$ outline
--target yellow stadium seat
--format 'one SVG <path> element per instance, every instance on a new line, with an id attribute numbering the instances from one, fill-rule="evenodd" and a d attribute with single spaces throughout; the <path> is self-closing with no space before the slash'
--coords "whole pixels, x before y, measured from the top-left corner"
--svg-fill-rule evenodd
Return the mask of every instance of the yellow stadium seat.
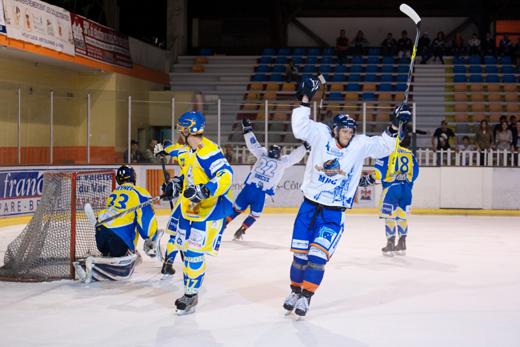
<path id="1" fill-rule="evenodd" d="M 454 84 L 454 90 L 459 92 L 463 91 L 467 91 L 467 84 L 463 83 L 458 83 Z"/>
<path id="2" fill-rule="evenodd" d="M 357 93 L 346 93 L 345 96 L 345 100 L 348 101 L 358 101 L 359 99 L 359 97 Z"/>
<path id="3" fill-rule="evenodd" d="M 520 111 L 520 107 L 518 103 L 516 102 L 510 102 L 512 103 L 507 103 L 506 108 L 507 112 L 514 113 L 518 113 Z"/>
<path id="4" fill-rule="evenodd" d="M 264 85 L 260 83 L 252 83 L 250 86 L 249 90 L 256 91 L 262 91 L 264 89 Z"/>
<path id="5" fill-rule="evenodd" d="M 484 101 L 485 100 L 484 95 L 484 93 L 480 92 L 476 92 L 478 93 L 471 93 L 470 96 L 470 100 L 476 102 Z"/>
<path id="6" fill-rule="evenodd" d="M 246 100 L 255 100 L 259 99 L 259 95 L 256 93 L 247 93 L 246 96 Z"/>
<path id="7" fill-rule="evenodd" d="M 460 93 L 454 93 L 454 100 L 458 102 L 467 102 L 467 95 L 466 93 L 462 93 L 458 92 Z"/>
<path id="8" fill-rule="evenodd" d="M 506 83 L 508 84 L 504 84 L 504 90 L 507 92 L 518 92 L 517 85 L 516 83 Z"/>
<path id="9" fill-rule="evenodd" d="M 455 112 L 467 112 L 467 108 L 468 109 L 466 104 L 464 103 L 456 103 L 454 106 Z"/>
<path id="10" fill-rule="evenodd" d="M 511 92 L 507 92 L 505 95 L 505 101 L 510 102 L 517 103 L 518 101 L 518 97 L 516 93 Z"/>
<path id="11" fill-rule="evenodd" d="M 483 103 L 474 103 L 470 106 L 472 107 L 472 111 L 473 113 L 478 112 L 480 113 L 485 112 L 485 104 Z"/>
<path id="12" fill-rule="evenodd" d="M 484 90 L 484 88 L 483 84 L 477 83 L 471 83 L 469 84 L 471 92 L 480 92 Z"/>
<path id="13" fill-rule="evenodd" d="M 501 94 L 497 93 L 498 92 L 488 93 L 488 101 L 491 102 L 500 102 L 502 101 L 502 97 Z"/>
<path id="14" fill-rule="evenodd" d="M 380 122 L 389 122 L 390 120 L 390 114 L 391 113 L 380 110 L 376 115 L 375 117 L 375 121 Z"/>
<path id="15" fill-rule="evenodd" d="M 454 121 L 457 122 L 468 122 L 469 120 L 469 116 L 465 113 L 458 113 L 454 115 Z"/>
<path id="16" fill-rule="evenodd" d="M 376 85 L 376 84 L 369 83 L 367 84 L 363 84 L 362 86 L 362 90 L 365 91 L 375 91 L 377 90 Z"/>
<path id="17" fill-rule="evenodd" d="M 283 83 L 281 90 L 284 91 L 293 91 L 295 90 L 295 86 L 297 86 L 293 83 Z"/>
<path id="18" fill-rule="evenodd" d="M 381 102 L 382 101 L 393 101 L 393 94 L 389 92 L 381 92 L 380 91 L 378 100 Z"/>
<path id="19" fill-rule="evenodd" d="M 275 100 L 277 96 L 276 93 L 277 92 L 269 92 L 264 94 L 264 99 L 271 100 Z"/>
<path id="20" fill-rule="evenodd" d="M 195 61 L 196 64 L 208 64 L 208 60 L 207 57 L 203 56 L 200 56 L 196 58 Z"/>
<path id="21" fill-rule="evenodd" d="M 487 87 L 488 92 L 500 92 L 502 89 L 500 84 L 496 83 L 489 83 L 488 82 Z"/>
<path id="22" fill-rule="evenodd" d="M 203 65 L 195 64 L 197 65 L 193 65 L 191 70 L 192 70 L 193 73 L 200 73 L 205 71 L 205 69 Z"/>
<path id="23" fill-rule="evenodd" d="M 336 83 L 338 84 L 331 84 L 330 89 L 330 91 L 335 91 L 335 92 L 339 91 L 340 92 L 344 90 L 344 88 L 342 84 Z"/>
<path id="24" fill-rule="evenodd" d="M 499 113 L 503 112 L 503 109 L 502 104 L 498 103 L 490 103 L 488 104 L 489 112 L 495 113 Z"/>
<path id="25" fill-rule="evenodd" d="M 280 87 L 280 85 L 275 83 L 268 83 L 266 86 L 265 90 L 270 91 L 278 91 Z"/>

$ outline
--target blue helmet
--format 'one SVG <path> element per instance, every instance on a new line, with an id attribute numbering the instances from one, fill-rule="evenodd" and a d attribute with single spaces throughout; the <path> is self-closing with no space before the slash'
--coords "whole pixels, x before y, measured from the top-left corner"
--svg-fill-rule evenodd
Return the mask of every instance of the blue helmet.
<path id="1" fill-rule="evenodd" d="M 281 155 L 281 147 L 277 145 L 271 145 L 268 151 L 268 157 L 275 159 L 280 159 Z"/>
<path id="2" fill-rule="evenodd" d="M 118 168 L 116 175 L 116 180 L 119 185 L 130 182 L 131 183 L 136 184 L 136 175 L 135 171 L 131 166 L 123 165 L 122 166 Z"/>
<path id="3" fill-rule="evenodd" d="M 351 128 L 355 131 L 357 127 L 357 122 L 352 118 L 348 115 L 344 114 L 338 114 L 333 118 L 332 125 L 332 129 L 339 128 Z"/>
<path id="4" fill-rule="evenodd" d="M 203 133 L 206 124 L 204 115 L 202 113 L 194 111 L 183 113 L 177 122 L 177 129 L 185 135 L 185 136 L 190 135 L 199 135 Z"/>

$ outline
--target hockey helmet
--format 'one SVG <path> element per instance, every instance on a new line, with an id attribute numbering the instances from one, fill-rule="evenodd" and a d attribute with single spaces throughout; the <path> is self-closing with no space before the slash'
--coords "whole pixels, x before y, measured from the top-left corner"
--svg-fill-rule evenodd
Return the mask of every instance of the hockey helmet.
<path id="1" fill-rule="evenodd" d="M 131 183 L 136 184 L 136 174 L 134 169 L 130 166 L 126 165 L 122 165 L 122 166 L 118 168 L 116 175 L 116 182 L 120 185 L 124 184 L 125 183 Z"/>
<path id="2" fill-rule="evenodd" d="M 182 114 L 177 122 L 177 128 L 184 136 L 193 135 L 199 135 L 203 133 L 206 125 L 205 118 L 201 112 L 193 111 Z"/>
<path id="3" fill-rule="evenodd" d="M 269 148 L 268 153 L 268 157 L 275 159 L 280 159 L 281 155 L 281 147 L 278 145 L 271 145 Z"/>

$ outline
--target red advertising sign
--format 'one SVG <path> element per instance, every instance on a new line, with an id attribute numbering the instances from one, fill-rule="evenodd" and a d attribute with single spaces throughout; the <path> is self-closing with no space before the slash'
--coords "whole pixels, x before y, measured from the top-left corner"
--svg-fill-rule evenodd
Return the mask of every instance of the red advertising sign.
<path id="1" fill-rule="evenodd" d="M 114 65 L 126 67 L 132 67 L 132 61 L 130 53 L 128 36 L 121 33 L 117 32 L 110 28 L 99 24 L 84 17 L 71 13 L 71 21 L 76 55 L 84 56 L 95 60 Z"/>

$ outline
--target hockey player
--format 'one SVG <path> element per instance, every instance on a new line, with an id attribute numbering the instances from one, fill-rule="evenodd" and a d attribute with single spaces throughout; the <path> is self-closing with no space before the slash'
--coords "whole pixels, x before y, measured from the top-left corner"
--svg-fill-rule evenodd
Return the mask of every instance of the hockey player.
<path id="1" fill-rule="evenodd" d="M 320 81 L 316 78 L 302 78 L 298 85 L 296 96 L 301 102 L 301 106 L 293 109 L 291 122 L 294 136 L 309 143 L 311 150 L 306 166 L 302 186 L 304 198 L 294 223 L 291 248 L 294 255 L 290 271 L 290 281 L 291 292 L 284 302 L 283 307 L 289 312 L 294 311 L 299 316 L 306 316 L 311 299 L 323 279 L 325 266 L 334 253 L 344 229 L 344 211 L 352 206 L 360 177 L 364 159 L 368 157 L 380 158 L 390 155 L 395 145 L 399 122 L 406 123 L 410 118 L 410 112 L 403 106 L 386 130 L 381 136 L 370 137 L 356 133 L 357 124 L 354 119 L 344 114 L 339 114 L 334 117 L 330 128 L 324 124 L 315 122 L 310 119 L 310 101 L 320 87 Z"/>
<path id="2" fill-rule="evenodd" d="M 379 204 L 379 212 L 380 218 L 385 218 L 385 230 L 387 241 L 387 245 L 381 249 L 384 256 L 402 255 L 406 255 L 406 240 L 408 229 L 408 225 L 407 220 L 411 205 L 413 185 L 419 173 L 419 167 L 416 158 L 411 150 L 406 148 L 410 142 L 408 135 L 399 146 L 396 153 L 392 152 L 391 156 L 376 160 L 375 165 L 375 175 L 367 175 L 362 177 L 359 185 L 364 186 L 373 185 L 377 180 L 381 180 L 383 189 Z M 394 170 L 389 169 L 390 163 L 395 163 Z M 397 228 L 398 240 L 397 245 L 395 244 L 396 238 L 396 230 Z M 394 113 L 398 111 L 397 108 Z"/>
<path id="3" fill-rule="evenodd" d="M 93 280 L 118 280 L 128 278 L 132 275 L 136 265 L 141 261 L 140 256 L 135 249 L 138 239 L 137 231 L 145 241 L 144 250 L 147 255 L 155 258 L 159 239 L 159 233 L 157 233 L 157 223 L 154 210 L 152 205 L 147 205 L 131 213 L 124 215 L 96 228 L 95 238 L 97 247 L 103 257 L 88 256 L 85 260 L 73 263 L 80 280 L 87 283 Z M 100 211 L 98 217 L 102 220 L 147 201 L 152 197 L 146 189 L 136 185 L 136 172 L 131 166 L 123 165 L 117 170 L 116 179 L 118 186 L 108 197 L 105 210 Z"/>
<path id="4" fill-rule="evenodd" d="M 246 231 L 260 216 L 263 210 L 266 195 L 274 196 L 276 187 L 283 176 L 285 170 L 291 166 L 299 162 L 304 156 L 306 152 L 306 148 L 304 144 L 297 148 L 289 155 L 281 156 L 281 147 L 277 145 L 273 145 L 267 150 L 259 144 L 253 132 L 253 126 L 249 119 L 242 120 L 242 127 L 246 145 L 249 151 L 258 159 L 246 179 L 242 190 L 237 197 L 233 205 L 233 213 L 226 218 L 227 224 L 240 214 L 249 206 L 251 212 L 234 235 L 234 240 L 241 240 Z"/>
<path id="5" fill-rule="evenodd" d="M 219 249 L 225 218 L 232 210 L 231 194 L 232 170 L 219 147 L 204 136 L 205 118 L 200 112 L 186 112 L 178 120 L 177 127 L 184 144 L 180 146 L 169 142 L 165 143 L 164 150 L 161 145 L 156 146 L 155 155 L 167 154 L 178 161 L 183 178 L 182 190 L 179 194 L 180 213 L 178 221 L 175 241 L 179 249 L 184 255 L 183 271 L 185 292 L 183 296 L 175 301 L 176 310 L 178 314 L 185 314 L 193 311 L 198 302 L 198 293 L 201 287 L 206 271 L 205 254 L 216 255 Z M 177 187 L 170 181 L 165 187 L 165 194 L 169 196 L 175 196 Z"/>

